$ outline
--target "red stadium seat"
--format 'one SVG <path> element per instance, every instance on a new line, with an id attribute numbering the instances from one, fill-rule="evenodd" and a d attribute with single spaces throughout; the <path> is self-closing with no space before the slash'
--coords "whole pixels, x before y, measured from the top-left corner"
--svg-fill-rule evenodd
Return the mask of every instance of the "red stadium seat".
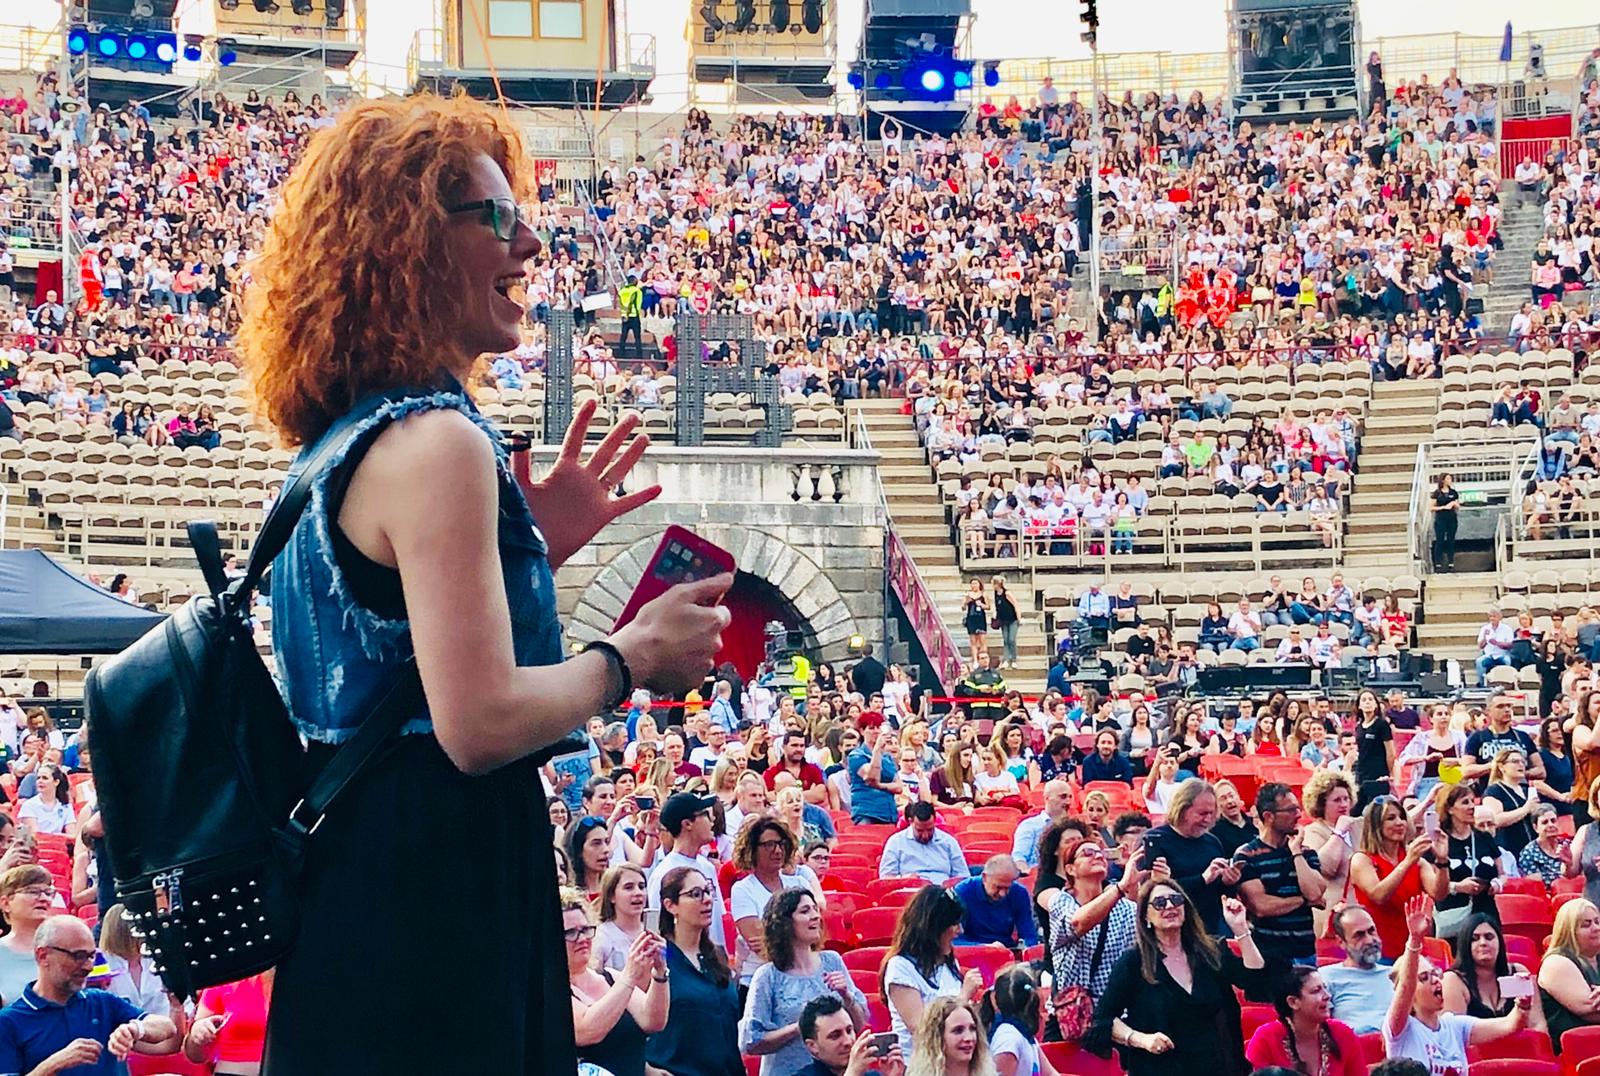
<path id="1" fill-rule="evenodd" d="M 1502 884 L 1502 894 L 1519 894 L 1531 896 L 1538 898 L 1542 901 L 1548 901 L 1547 887 L 1540 878 L 1521 877 L 1505 879 Z"/>
<path id="2" fill-rule="evenodd" d="M 1491 1060 L 1473 1061 L 1470 1065 L 1470 1076 L 1560 1076 L 1560 1066 L 1552 1060 L 1523 1060 L 1508 1058 L 1496 1058 Z"/>
<path id="3" fill-rule="evenodd" d="M 841 868 L 862 870 L 870 872 L 876 869 L 877 857 L 839 851 L 835 850 L 830 857 L 830 872 Z"/>
<path id="4" fill-rule="evenodd" d="M 1115 1053 L 1109 1058 L 1102 1058 L 1083 1049 L 1076 1044 L 1064 1043 L 1041 1043 L 1041 1054 L 1046 1057 L 1061 1076 L 1121 1076 L 1123 1070 Z"/>
<path id="5" fill-rule="evenodd" d="M 1541 924 L 1549 925 L 1552 921 L 1552 914 L 1549 901 L 1544 895 L 1530 896 L 1526 894 L 1510 892 L 1503 892 L 1495 896 L 1495 903 L 1501 919 L 1504 923 Z"/>
<path id="6" fill-rule="evenodd" d="M 997 944 L 957 946 L 954 952 L 958 965 L 965 971 L 975 969 L 983 973 L 985 985 L 991 985 L 999 971 L 1017 961 L 1015 955 L 1008 949 Z"/>
<path id="7" fill-rule="evenodd" d="M 828 947 L 840 952 L 854 945 L 856 940 L 852 930 L 843 912 L 830 904 L 823 912 L 824 936 L 827 940 Z"/>
<path id="8" fill-rule="evenodd" d="M 211 1065 L 197 1065 L 190 1062 L 179 1053 L 165 1056 L 156 1056 L 132 1053 L 127 1057 L 128 1076 L 192 1076 L 210 1076 Z"/>
<path id="9" fill-rule="evenodd" d="M 1496 1059 L 1530 1059 L 1536 1061 L 1555 1061 L 1555 1055 L 1548 1032 L 1526 1028 L 1510 1035 L 1479 1045 L 1469 1046 L 1468 1054 L 1474 1073 L 1478 1072 L 1478 1062 Z"/>
<path id="10" fill-rule="evenodd" d="M 1369 1066 L 1374 1065 L 1384 1060 L 1386 1056 L 1386 1051 L 1381 1031 L 1364 1034 L 1359 1036 L 1363 1059 Z"/>
<path id="11" fill-rule="evenodd" d="M 743 1059 L 745 1066 L 746 1076 L 760 1076 L 762 1058 L 757 1056 L 744 1055 Z"/>
<path id="12" fill-rule="evenodd" d="M 865 892 L 869 884 L 876 879 L 875 871 L 870 869 L 831 867 L 822 879 L 823 890 L 849 890 Z"/>
<path id="13" fill-rule="evenodd" d="M 1278 1019 L 1277 1011 L 1271 1005 L 1255 1004 L 1247 1004 L 1241 1007 L 1241 1023 L 1244 1041 L 1248 1042 L 1257 1028 L 1265 1024 L 1275 1023 Z"/>
<path id="14" fill-rule="evenodd" d="M 887 946 L 863 946 L 842 954 L 843 961 L 847 969 L 856 970 L 869 970 L 875 973 L 879 970 L 888 952 Z"/>
<path id="15" fill-rule="evenodd" d="M 868 898 L 875 901 L 880 899 L 884 894 L 901 889 L 919 889 L 929 884 L 927 880 L 916 876 L 873 879 L 865 885 L 864 891 Z"/>
<path id="16" fill-rule="evenodd" d="M 872 1031 L 876 1033 L 888 1033 L 893 1025 L 889 1009 L 885 1001 L 874 997 L 868 999 L 868 1023 Z"/>
<path id="17" fill-rule="evenodd" d="M 1569 1029 L 1560 1038 L 1562 1064 L 1568 1067 L 1569 1072 L 1573 1071 L 1584 1061 L 1591 1059 L 1600 1059 L 1600 1024 Z"/>
<path id="18" fill-rule="evenodd" d="M 870 945 L 886 943 L 891 940 L 902 911 L 900 908 L 869 907 L 859 910 L 853 918 L 852 927 L 856 936 L 862 943 Z"/>
<path id="19" fill-rule="evenodd" d="M 1592 1056 L 1577 1062 L 1572 1070 L 1573 1076 L 1600 1076 L 1600 1056 Z"/>
<path id="20" fill-rule="evenodd" d="M 1441 967 L 1448 967 L 1453 961 L 1453 948 L 1450 942 L 1444 939 L 1434 938 L 1424 938 L 1423 943 L 1423 954 Z"/>
<path id="21" fill-rule="evenodd" d="M 854 984 L 865 994 L 869 996 L 875 996 L 879 994 L 881 984 L 879 977 L 878 969 L 847 968 L 848 972 Z"/>
<path id="22" fill-rule="evenodd" d="M 1551 888 L 1552 894 L 1572 893 L 1581 895 L 1585 886 L 1585 879 L 1581 876 L 1558 879 Z"/>
<path id="23" fill-rule="evenodd" d="M 898 889 L 885 893 L 879 897 L 876 903 L 877 907 L 888 909 L 902 909 L 912 901 L 920 891 L 920 887 L 916 889 Z"/>

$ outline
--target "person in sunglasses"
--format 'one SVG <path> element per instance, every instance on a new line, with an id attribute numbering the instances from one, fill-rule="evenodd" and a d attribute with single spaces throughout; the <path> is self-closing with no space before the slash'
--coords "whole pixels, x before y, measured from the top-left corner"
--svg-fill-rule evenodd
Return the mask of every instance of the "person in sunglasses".
<path id="1" fill-rule="evenodd" d="M 258 419 L 300 452 L 290 474 L 310 477 L 309 502 L 272 567 L 273 655 L 295 730 L 308 741 L 306 774 L 320 773 L 413 664 L 422 686 L 399 716 L 404 723 L 309 841 L 297 940 L 277 969 L 264 1058 L 267 1072 L 491 1072 L 513 1076 L 575 1071 L 576 1049 L 540 756 L 630 698 L 634 683 L 676 698 L 704 678 L 730 615 L 717 605 L 732 576 L 673 586 L 622 629 L 570 656 L 563 641 L 553 573 L 611 522 L 659 495 L 646 484 L 615 496 L 649 444 L 627 417 L 585 455 L 595 401 L 578 406 L 554 463 L 534 480 L 529 457 L 479 413 L 465 387 L 481 357 L 517 349 L 525 319 L 526 264 L 542 247 L 517 207 L 533 190 L 530 159 L 512 122 L 484 102 L 424 95 L 357 102 L 309 139 L 280 196 L 251 269 L 237 347 Z M 472 897 L 473 919 L 497 939 L 493 957 L 479 962 L 472 1035 L 394 1035 L 396 1012 L 426 1008 L 437 984 L 459 975 L 462 955 L 451 946 L 390 949 L 372 942 L 413 930 L 420 879 L 445 878 Z M 567 806 L 580 807 L 576 781 Z"/>
<path id="2" fill-rule="evenodd" d="M 1243 1076 L 1252 1069 L 1245 1058 L 1240 1009 L 1235 987 L 1257 994 L 1266 989 L 1265 959 L 1253 940 L 1245 906 L 1233 897 L 1223 899 L 1223 917 L 1239 947 L 1239 955 L 1210 935 L 1184 889 L 1169 878 L 1151 878 L 1138 892 L 1134 947 L 1119 956 L 1097 1006 L 1085 1047 L 1104 1057 L 1116 1046 L 1128 1076 L 1169 1076 L 1173 1073 L 1206 1073 L 1210 1076 Z"/>

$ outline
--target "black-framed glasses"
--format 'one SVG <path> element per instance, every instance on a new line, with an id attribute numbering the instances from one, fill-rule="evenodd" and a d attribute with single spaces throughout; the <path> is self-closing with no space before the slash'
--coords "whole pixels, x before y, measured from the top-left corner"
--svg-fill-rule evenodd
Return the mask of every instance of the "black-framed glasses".
<path id="1" fill-rule="evenodd" d="M 695 901 L 705 900 L 711 898 L 712 890 L 708 887 L 703 887 L 681 890 L 678 897 L 680 901 L 684 900 Z"/>
<path id="2" fill-rule="evenodd" d="M 594 925 L 587 925 L 564 929 L 563 933 L 565 940 L 569 943 L 575 943 L 593 938 L 596 933 L 597 929 Z"/>
<path id="3" fill-rule="evenodd" d="M 480 222 L 491 225 L 497 238 L 509 242 L 514 238 L 518 224 L 526 220 L 521 208 L 512 198 L 496 197 L 458 204 L 445 208 L 448 214 L 480 213 Z"/>
<path id="4" fill-rule="evenodd" d="M 1185 896 L 1173 893 L 1153 896 L 1149 902 L 1149 906 L 1159 911 L 1177 908 L 1181 908 L 1186 904 Z"/>
<path id="5" fill-rule="evenodd" d="M 94 961 L 97 955 L 97 951 L 93 949 L 87 950 L 80 950 L 68 949 L 50 944 L 49 949 L 67 956 L 76 963 L 82 964 Z"/>

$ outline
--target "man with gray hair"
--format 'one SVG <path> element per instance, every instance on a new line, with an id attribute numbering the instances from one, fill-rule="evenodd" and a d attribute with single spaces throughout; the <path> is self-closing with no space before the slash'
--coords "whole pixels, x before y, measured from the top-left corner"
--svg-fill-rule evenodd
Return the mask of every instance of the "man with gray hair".
<path id="1" fill-rule="evenodd" d="M 164 1015 L 149 1014 L 112 993 L 84 987 L 96 960 L 96 946 L 88 926 L 74 916 L 60 915 L 47 918 L 35 932 L 34 953 L 39 977 L 0 1013 L 0 1073 L 48 1076 L 66 1072 L 110 1076 L 124 1076 L 128 1071 L 125 1061 L 131 1051 L 160 1056 L 176 1052 L 182 1040 L 172 1020 Z"/>
<path id="2" fill-rule="evenodd" d="M 961 945 L 980 945 L 998 943 L 1014 950 L 1038 944 L 1037 928 L 1027 890 L 1018 882 L 1019 869 L 1009 854 L 997 854 L 987 861 L 980 876 L 962 881 L 952 890 L 963 906 L 962 934 L 955 941 Z"/>
<path id="3" fill-rule="evenodd" d="M 1319 972 L 1328 988 L 1333 1017 L 1350 1026 L 1359 1035 L 1380 1031 L 1394 993 L 1390 967 L 1381 966 L 1382 946 L 1374 920 L 1366 910 L 1356 905 L 1345 905 L 1334 913 L 1331 922 L 1332 930 L 1346 950 L 1346 959 L 1339 964 L 1320 967 Z"/>
<path id="4" fill-rule="evenodd" d="M 1015 830 L 1012 856 L 1023 868 L 1033 868 L 1039 866 L 1038 849 L 1040 838 L 1050 825 L 1063 821 L 1069 816 L 1072 804 L 1072 790 L 1067 780 L 1053 779 L 1044 784 L 1044 808 L 1040 813 L 1023 819 Z"/>

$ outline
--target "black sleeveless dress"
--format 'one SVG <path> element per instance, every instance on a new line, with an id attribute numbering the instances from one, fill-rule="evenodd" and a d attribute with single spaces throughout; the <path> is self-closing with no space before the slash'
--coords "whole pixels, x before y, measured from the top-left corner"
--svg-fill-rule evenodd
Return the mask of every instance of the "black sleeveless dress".
<path id="1" fill-rule="evenodd" d="M 644 1076 L 646 1060 L 646 1035 L 626 1008 L 617 1023 L 601 1042 L 578 1048 L 578 1060 L 595 1064 L 615 1076 Z M 614 985 L 615 980 L 609 971 L 601 969 L 600 973 L 608 983 Z"/>

